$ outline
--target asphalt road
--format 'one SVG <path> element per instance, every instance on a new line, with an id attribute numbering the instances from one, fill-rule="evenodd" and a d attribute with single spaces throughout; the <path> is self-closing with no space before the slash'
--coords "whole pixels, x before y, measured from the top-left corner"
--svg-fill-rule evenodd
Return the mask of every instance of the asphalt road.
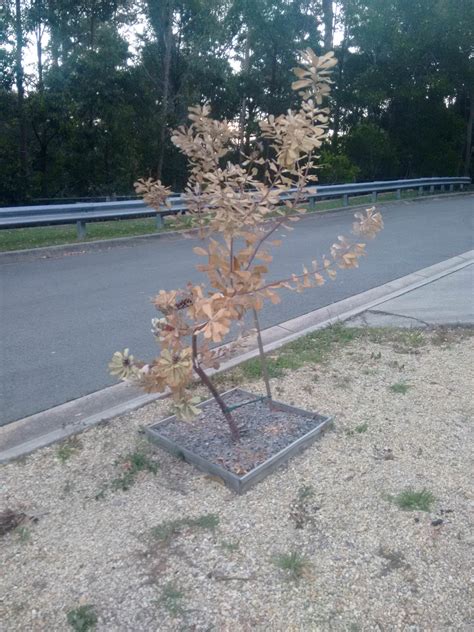
<path id="1" fill-rule="evenodd" d="M 149 300 L 160 288 L 170 289 L 183 286 L 187 280 L 197 281 L 202 278 L 192 267 L 200 259 L 191 251 L 197 240 L 177 239 L 143 241 L 138 245 L 117 247 L 81 254 L 1 264 L 1 351 L 0 376 L 1 380 L 0 425 L 82 396 L 114 383 L 107 372 L 107 363 L 114 351 L 128 346 L 135 355 L 144 359 L 154 354 L 154 342 L 150 332 L 150 319 L 157 314 Z M 473 247 L 473 225 L 474 195 L 431 199 L 380 206 L 385 219 L 385 230 L 368 247 L 368 254 L 358 270 L 342 271 L 334 282 L 302 294 L 286 293 L 281 304 L 266 306 L 262 314 L 262 326 L 267 327 L 345 298 L 469 250 Z M 285 239 L 272 266 L 272 279 L 301 270 L 301 265 L 324 253 L 339 234 L 349 234 L 353 211 L 305 217 Z"/>

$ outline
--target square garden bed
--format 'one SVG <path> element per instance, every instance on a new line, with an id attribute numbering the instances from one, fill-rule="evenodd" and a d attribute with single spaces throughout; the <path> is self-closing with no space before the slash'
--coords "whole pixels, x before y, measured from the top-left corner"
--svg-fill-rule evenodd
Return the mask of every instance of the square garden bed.
<path id="1" fill-rule="evenodd" d="M 241 441 L 233 441 L 227 424 L 216 402 L 212 398 L 198 405 L 202 411 L 192 423 L 180 421 L 174 414 L 145 429 L 149 439 L 162 448 L 207 473 L 221 478 L 226 485 L 239 493 L 243 493 L 314 441 L 332 421 L 331 417 L 321 415 L 250 393 L 239 388 L 235 388 L 221 395 L 241 430 Z"/>

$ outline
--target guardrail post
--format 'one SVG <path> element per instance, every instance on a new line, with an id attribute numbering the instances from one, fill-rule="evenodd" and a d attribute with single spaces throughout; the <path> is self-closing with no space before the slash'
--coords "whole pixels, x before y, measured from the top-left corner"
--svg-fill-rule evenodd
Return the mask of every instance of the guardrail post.
<path id="1" fill-rule="evenodd" d="M 434 193 L 434 185 L 430 185 L 429 191 L 430 193 Z"/>
<path id="2" fill-rule="evenodd" d="M 77 239 L 84 239 L 86 236 L 86 222 L 82 220 L 80 220 L 76 222 L 77 232 Z"/>
<path id="3" fill-rule="evenodd" d="M 449 189 L 450 192 L 453 192 L 454 190 L 454 185 L 452 184 L 450 184 Z"/>
<path id="4" fill-rule="evenodd" d="M 157 212 L 156 217 L 156 224 L 157 230 L 159 230 L 163 228 L 163 218 L 160 212 Z"/>
<path id="5" fill-rule="evenodd" d="M 372 193 L 372 198 L 371 198 L 374 203 L 377 201 L 377 193 L 378 192 L 374 191 Z"/>
<path id="6" fill-rule="evenodd" d="M 445 191 L 445 187 L 444 184 L 441 184 L 440 187 L 440 192 L 444 192 Z"/>
<path id="7" fill-rule="evenodd" d="M 418 194 L 419 196 L 423 195 L 423 186 L 419 186 L 418 189 Z"/>
<path id="8" fill-rule="evenodd" d="M 460 191 L 463 191 L 464 189 L 464 184 L 462 183 L 460 183 Z"/>
<path id="9" fill-rule="evenodd" d="M 397 189 L 396 192 L 396 199 L 399 200 L 401 199 L 401 189 Z"/>
<path id="10" fill-rule="evenodd" d="M 349 202 L 348 194 L 344 194 L 343 197 L 343 206 L 348 206 Z"/>
<path id="11" fill-rule="evenodd" d="M 306 198 L 309 205 L 314 205 L 315 203 L 315 197 L 310 195 L 308 195 L 307 198 Z"/>

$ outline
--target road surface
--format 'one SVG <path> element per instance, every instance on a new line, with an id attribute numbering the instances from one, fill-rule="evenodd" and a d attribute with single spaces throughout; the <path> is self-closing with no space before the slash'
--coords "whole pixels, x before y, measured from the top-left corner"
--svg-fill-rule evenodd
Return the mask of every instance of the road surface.
<path id="1" fill-rule="evenodd" d="M 150 319 L 157 315 L 149 300 L 160 288 L 171 289 L 183 286 L 187 280 L 197 281 L 203 278 L 194 269 L 194 263 L 202 259 L 193 254 L 192 248 L 198 241 L 177 238 L 145 241 L 137 244 L 46 259 L 28 260 L 1 264 L 1 337 L 2 343 L 0 425 L 46 409 L 100 389 L 114 383 L 107 372 L 107 364 L 114 351 L 128 347 L 135 355 L 144 359 L 152 356 L 155 348 L 150 329 Z M 385 229 L 374 241 L 368 243 L 368 254 L 358 270 L 342 271 L 334 282 L 301 294 L 285 293 L 281 305 L 266 305 L 261 318 L 263 328 L 271 326 L 371 288 L 473 248 L 472 220 L 474 207 L 474 195 L 436 198 L 379 206 L 384 215 Z M 273 279 L 301 270 L 301 265 L 326 252 L 337 235 L 349 233 L 354 210 L 306 217 L 284 241 L 271 268 Z"/>

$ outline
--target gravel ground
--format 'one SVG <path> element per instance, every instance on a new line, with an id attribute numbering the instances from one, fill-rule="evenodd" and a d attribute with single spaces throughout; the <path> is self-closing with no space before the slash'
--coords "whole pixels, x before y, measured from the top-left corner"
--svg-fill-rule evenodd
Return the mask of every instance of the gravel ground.
<path id="1" fill-rule="evenodd" d="M 92 604 L 98 617 L 97 630 L 113 631 L 213 630 L 218 631 L 282 630 L 403 631 L 473 630 L 472 587 L 472 469 L 471 434 L 474 339 L 457 330 L 442 345 L 437 333 L 424 333 L 424 344 L 409 349 L 382 335 L 379 343 L 360 339 L 338 349 L 329 364 L 306 366 L 273 382 L 276 398 L 313 411 L 335 415 L 335 429 L 242 497 L 163 452 L 151 450 L 143 470 L 135 473 L 129 453 L 149 450 L 139 428 L 167 415 L 168 404 L 165 400 L 91 430 L 62 446 L 53 446 L 1 468 L 2 507 L 25 513 L 30 519 L 0 538 L 0 629 L 7 631 L 68 631 L 67 613 L 81 605 Z M 407 488 L 429 491 L 435 499 L 429 511 L 403 511 L 392 499 Z M 279 555 L 294 553 L 292 570 L 284 570 Z M 241 384 L 245 389 L 263 393 L 262 383 Z M 409 386 L 405 393 L 392 391 L 394 383 Z"/>

